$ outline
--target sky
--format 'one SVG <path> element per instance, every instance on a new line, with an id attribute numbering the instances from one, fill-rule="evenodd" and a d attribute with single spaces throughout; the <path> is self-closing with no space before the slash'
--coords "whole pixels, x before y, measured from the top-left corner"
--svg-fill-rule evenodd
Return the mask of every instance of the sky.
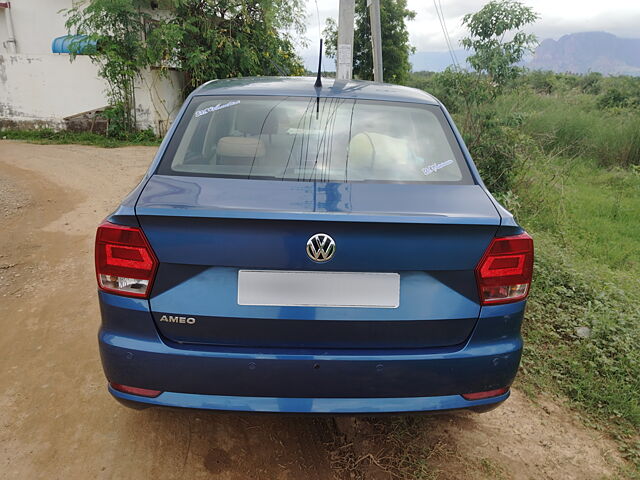
<path id="1" fill-rule="evenodd" d="M 541 41 L 547 38 L 556 39 L 565 34 L 589 31 L 605 31 L 623 37 L 640 38 L 640 0 L 524 0 L 525 4 L 533 8 L 541 17 L 535 25 L 527 29 L 538 36 Z M 445 41 L 432 0 L 408 0 L 408 7 L 417 13 L 416 18 L 407 24 L 410 35 L 410 41 L 417 51 L 446 51 Z M 449 32 L 455 48 L 460 48 L 459 41 L 466 33 L 460 22 L 464 15 L 478 10 L 489 0 L 440 0 Z M 315 0 L 307 0 L 307 36 L 309 43 L 308 48 L 299 48 L 299 52 L 304 58 L 316 56 L 319 37 L 318 30 L 318 19 Z M 339 0 L 317 0 L 321 30 L 327 17 L 337 18 Z"/>

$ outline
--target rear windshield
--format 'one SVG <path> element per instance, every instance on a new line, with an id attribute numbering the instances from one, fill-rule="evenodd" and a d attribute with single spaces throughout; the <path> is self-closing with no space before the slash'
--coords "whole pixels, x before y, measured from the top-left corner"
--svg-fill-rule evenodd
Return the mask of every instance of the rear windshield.
<path id="1" fill-rule="evenodd" d="M 172 137 L 158 169 L 159 174 L 299 181 L 344 182 L 382 182 L 472 184 L 471 175 L 450 127 L 438 106 L 409 103 L 358 100 L 339 98 L 275 97 L 230 97 L 210 96 L 193 98 Z"/>

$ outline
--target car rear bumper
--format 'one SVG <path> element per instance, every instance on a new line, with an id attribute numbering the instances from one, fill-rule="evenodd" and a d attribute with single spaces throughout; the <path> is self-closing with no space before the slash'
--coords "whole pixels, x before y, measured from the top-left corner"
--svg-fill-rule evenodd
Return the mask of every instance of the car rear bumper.
<path id="1" fill-rule="evenodd" d="M 522 349 L 520 329 L 525 303 L 484 308 L 475 329 L 465 344 L 455 347 L 414 350 L 338 350 L 320 351 L 288 349 L 248 349 L 174 344 L 160 338 L 145 301 L 100 292 L 100 300 L 103 322 L 99 335 L 100 353 L 108 382 L 164 392 L 153 399 L 110 390 L 118 399 L 150 405 L 237 411 L 307 413 L 379 413 L 436 411 L 487 406 L 504 401 L 509 394 L 482 400 L 468 401 L 460 394 L 487 391 L 509 386 L 516 375 Z"/>
<path id="2" fill-rule="evenodd" d="M 267 413 L 349 414 L 374 414 L 439 412 L 462 409 L 470 409 L 480 412 L 490 411 L 509 397 L 510 392 L 488 399 L 469 401 L 458 395 L 426 397 L 382 398 L 299 398 L 228 396 L 165 392 L 154 398 L 148 398 L 121 392 L 109 386 L 109 392 L 119 401 L 125 405 L 133 408 L 158 407 L 172 407 L 224 411 Z"/>

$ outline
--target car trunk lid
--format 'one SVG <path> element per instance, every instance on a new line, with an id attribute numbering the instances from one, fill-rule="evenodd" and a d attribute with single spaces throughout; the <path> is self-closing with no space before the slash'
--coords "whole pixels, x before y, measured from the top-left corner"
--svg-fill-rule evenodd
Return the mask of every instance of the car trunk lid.
<path id="1" fill-rule="evenodd" d="M 160 332 L 168 339 L 177 342 L 250 347 L 327 348 L 419 348 L 458 345 L 466 341 L 480 312 L 474 274 L 475 267 L 500 224 L 499 215 L 484 190 L 476 185 L 423 185 L 383 183 L 331 183 L 229 179 L 188 176 L 154 176 L 150 178 L 137 203 L 136 212 L 141 225 L 160 262 L 149 304 Z M 243 269 L 303 272 L 371 272 L 399 274 L 400 295 L 398 308 L 344 307 L 279 305 L 243 305 L 238 302 L 238 272 Z M 325 232 L 336 241 L 336 253 L 330 261 L 321 264 L 310 260 L 305 247 L 311 235 Z M 180 317 L 195 319 L 192 323 L 180 322 Z"/>

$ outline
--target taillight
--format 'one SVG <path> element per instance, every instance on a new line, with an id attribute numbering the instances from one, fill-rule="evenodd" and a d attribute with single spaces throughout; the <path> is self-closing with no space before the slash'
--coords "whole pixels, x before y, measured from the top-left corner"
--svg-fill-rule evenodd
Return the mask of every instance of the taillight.
<path id="1" fill-rule="evenodd" d="M 105 291 L 127 296 L 146 298 L 149 294 L 158 264 L 156 257 L 143 233 L 139 228 L 117 225 L 105 222 L 98 227 L 96 238 L 95 251 L 96 271 L 99 288 Z"/>
<path id="2" fill-rule="evenodd" d="M 475 272 L 480 296 L 481 305 L 489 305 L 509 303 L 525 299 L 528 295 L 532 278 L 534 252 L 532 239 L 528 234 L 524 233 L 519 235 L 499 238 L 494 238 L 476 268 Z"/>

